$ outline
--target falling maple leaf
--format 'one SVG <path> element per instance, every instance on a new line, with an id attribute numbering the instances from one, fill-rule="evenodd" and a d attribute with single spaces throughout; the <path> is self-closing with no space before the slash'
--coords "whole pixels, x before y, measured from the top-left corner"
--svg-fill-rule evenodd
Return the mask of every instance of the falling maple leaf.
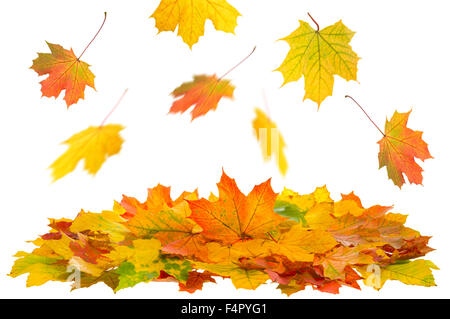
<path id="1" fill-rule="evenodd" d="M 82 131 L 75 134 L 65 141 L 63 143 L 69 146 L 66 152 L 53 162 L 50 167 L 52 170 L 52 176 L 54 181 L 58 180 L 74 170 L 79 162 L 84 158 L 84 168 L 90 174 L 95 175 L 109 156 L 115 155 L 120 152 L 123 140 L 119 133 L 124 127 L 118 124 L 109 124 L 102 126 L 92 126 Z"/>
<path id="2" fill-rule="evenodd" d="M 204 27 L 207 19 L 211 20 L 216 30 L 233 33 L 237 23 L 237 17 L 240 16 L 239 12 L 225 0 L 162 0 L 157 8 L 151 17 L 155 19 L 156 26 L 160 32 L 165 31 L 174 31 L 178 25 L 178 33 L 186 44 L 192 49 L 193 45 L 198 42 L 200 36 L 204 35 Z"/>
<path id="3" fill-rule="evenodd" d="M 333 91 L 334 75 L 338 75 L 346 80 L 356 80 L 357 76 L 357 63 L 359 59 L 349 44 L 355 33 L 350 30 L 340 21 L 321 30 L 316 22 L 317 29 L 315 30 L 306 22 L 300 20 L 300 27 L 288 36 L 282 39 L 290 45 L 290 50 L 282 64 L 275 70 L 282 72 L 284 79 L 284 84 L 299 80 L 303 75 L 305 79 L 305 94 L 304 99 L 310 99 L 318 104 L 318 108 L 327 96 L 331 96 Z"/>
<path id="4" fill-rule="evenodd" d="M 93 38 L 78 57 L 74 53 L 72 49 L 68 50 L 57 44 L 46 42 L 51 52 L 52 53 L 38 53 L 38 57 L 34 60 L 30 68 L 37 72 L 40 76 L 48 74 L 47 78 L 40 82 L 42 95 L 48 97 L 58 97 L 62 90 L 66 90 L 64 99 L 68 108 L 73 104 L 77 103 L 80 98 L 84 99 L 85 86 L 89 86 L 95 90 L 94 80 L 95 76 L 89 69 L 90 65 L 80 60 L 83 55 L 102 29 L 107 17 L 107 13 L 105 12 L 103 21 L 99 29 Z"/>
<path id="5" fill-rule="evenodd" d="M 269 161 L 274 154 L 276 162 L 282 175 L 285 175 L 288 167 L 287 161 L 284 152 L 285 142 L 275 123 L 260 109 L 256 108 L 255 110 L 256 116 L 252 123 L 257 139 L 260 143 L 263 155 L 264 161 Z"/>
<path id="6" fill-rule="evenodd" d="M 378 156 L 380 168 L 386 166 L 389 178 L 400 188 L 405 182 L 403 174 L 406 175 L 410 183 L 421 184 L 423 179 L 422 174 L 423 169 L 415 162 L 414 157 L 423 161 L 432 157 L 428 149 L 428 145 L 422 139 L 422 132 L 412 130 L 406 126 L 411 112 L 403 113 L 399 113 L 396 111 L 389 122 L 386 118 L 384 137 L 378 143 L 380 146 L 380 151 Z"/>
<path id="7" fill-rule="evenodd" d="M 58 180 L 74 170 L 79 162 L 84 158 L 84 168 L 90 174 L 95 175 L 109 156 L 112 156 L 120 152 L 123 140 L 119 133 L 124 127 L 118 124 L 111 124 L 105 125 L 106 121 L 117 108 L 129 89 L 125 90 L 115 105 L 103 120 L 100 126 L 92 126 L 82 131 L 75 134 L 62 143 L 69 146 L 65 153 L 53 162 L 49 168 L 52 169 L 53 182 Z"/>
<path id="8" fill-rule="evenodd" d="M 200 116 L 204 115 L 208 112 L 216 109 L 220 100 L 224 97 L 233 98 L 234 87 L 229 80 L 218 79 L 216 75 L 209 76 L 205 75 L 195 75 L 193 81 L 184 83 L 172 92 L 172 96 L 179 99 L 175 100 L 170 109 L 169 113 L 183 113 L 194 105 L 194 107 L 191 112 L 192 120 Z"/>
<path id="9" fill-rule="evenodd" d="M 94 75 L 89 69 L 90 65 L 80 60 L 75 55 L 72 49 L 68 51 L 58 44 L 53 44 L 46 42 L 52 53 L 38 53 L 38 58 L 34 59 L 31 68 L 36 71 L 39 75 L 43 75 L 48 74 L 49 76 L 41 82 L 41 91 L 43 96 L 57 98 L 63 89 L 65 91 L 65 99 L 67 107 L 76 103 L 80 98 L 84 99 L 84 92 L 86 85 L 94 89 Z"/>
<path id="10" fill-rule="evenodd" d="M 302 195 L 286 188 L 279 196 L 273 192 L 268 181 L 256 186 L 247 196 L 240 192 L 235 181 L 223 173 L 218 186 L 220 196 L 198 199 L 197 192 L 184 192 L 174 201 L 170 195 L 170 188 L 160 185 L 149 189 L 147 198 L 143 203 L 126 195 L 120 204 L 114 201 L 113 210 L 96 213 L 81 211 L 74 219 L 50 219 L 50 231 L 31 242 L 37 247 L 31 253 L 19 252 L 9 275 L 13 278 L 28 273 L 27 286 L 38 286 L 50 281 L 72 281 L 72 290 L 103 282 L 115 292 L 148 281 L 177 282 L 180 290 L 192 293 L 202 288 L 205 282 L 215 282 L 215 277 L 229 278 L 236 288 L 255 289 L 269 281 L 276 283 L 280 291 L 288 295 L 304 290 L 308 285 L 319 291 L 336 294 L 342 286 L 360 289 L 358 281 L 362 280 L 367 285 L 379 290 L 387 280 L 397 280 L 409 285 L 434 286 L 433 270 L 438 268 L 430 261 L 415 258 L 423 256 L 432 250 L 428 245 L 429 237 L 404 226 L 407 216 L 388 212 L 392 207 L 375 205 L 366 209 L 353 192 L 334 202 L 325 186 L 318 187 L 313 193 Z M 79 271 L 79 276 L 70 277 L 74 270 Z M 278 215 L 278 211 L 287 217 Z"/>
<path id="11" fill-rule="evenodd" d="M 379 168 L 386 166 L 388 174 L 388 178 L 392 180 L 395 185 L 401 188 L 405 181 L 403 174 L 406 175 L 410 183 L 421 184 L 423 179 L 422 173 L 423 169 L 415 162 L 415 157 L 423 161 L 432 157 L 428 149 L 428 145 L 423 141 L 422 136 L 423 132 L 411 130 L 407 125 L 409 116 L 412 110 L 406 113 L 400 113 L 396 111 L 390 120 L 386 120 L 384 133 L 372 119 L 364 109 L 353 97 L 346 95 L 345 97 L 351 99 L 364 113 L 371 122 L 384 137 L 377 142 L 381 147 L 378 155 L 379 163 Z"/>
<path id="12" fill-rule="evenodd" d="M 195 105 L 191 112 L 192 120 L 200 116 L 204 115 L 208 112 L 216 109 L 219 102 L 224 96 L 232 99 L 235 87 L 231 84 L 229 80 L 224 80 L 223 78 L 245 61 L 253 54 L 256 49 L 256 45 L 251 52 L 243 59 L 224 74 L 218 78 L 215 74 L 211 76 L 203 75 L 195 75 L 193 81 L 184 83 L 173 91 L 172 94 L 176 99 L 173 103 L 168 113 L 183 113 L 193 105 Z"/>

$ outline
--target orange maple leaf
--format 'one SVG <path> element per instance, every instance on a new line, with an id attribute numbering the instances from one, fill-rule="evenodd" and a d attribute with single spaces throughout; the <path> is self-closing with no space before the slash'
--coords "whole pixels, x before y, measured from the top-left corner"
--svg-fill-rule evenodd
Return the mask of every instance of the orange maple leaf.
<path id="1" fill-rule="evenodd" d="M 286 218 L 274 213 L 274 207 L 277 194 L 273 192 L 270 183 L 270 179 L 263 183 L 254 187 L 252 191 L 246 196 L 240 191 L 236 184 L 235 180 L 229 177 L 223 172 L 220 182 L 217 184 L 219 191 L 219 197 L 217 201 L 211 202 L 203 198 L 199 200 L 188 201 L 192 214 L 188 217 L 192 219 L 203 228 L 202 234 L 206 237 L 213 240 L 220 240 L 224 244 L 230 244 L 242 240 L 258 238 L 267 238 L 266 233 L 270 231 Z"/>
<path id="2" fill-rule="evenodd" d="M 380 146 L 380 151 L 378 156 L 380 168 L 387 166 L 388 176 L 399 188 L 406 182 L 402 174 L 406 175 L 410 183 L 421 184 L 423 179 L 422 173 L 423 169 L 416 163 L 414 157 L 423 161 L 432 157 L 428 149 L 428 145 L 422 139 L 422 132 L 412 130 L 406 126 L 410 112 L 404 113 L 399 113 L 396 111 L 390 121 L 386 120 L 384 136 L 378 143 Z"/>
<path id="3" fill-rule="evenodd" d="M 49 76 L 41 82 L 41 91 L 43 96 L 57 98 L 62 90 L 66 90 L 64 99 L 68 107 L 73 104 L 77 103 L 80 98 L 84 99 L 84 91 L 87 84 L 95 90 L 94 81 L 94 75 L 89 69 L 90 65 L 80 60 L 75 55 L 72 49 L 68 50 L 57 44 L 47 43 L 50 49 L 51 53 L 38 53 L 38 58 L 34 59 L 31 68 L 40 75 L 48 74 Z"/>
<path id="4" fill-rule="evenodd" d="M 90 65 L 80 60 L 83 55 L 101 31 L 106 21 L 107 14 L 105 11 L 103 21 L 100 27 L 92 39 L 78 57 L 74 53 L 72 49 L 68 50 L 57 44 L 46 42 L 50 49 L 51 53 L 38 53 L 38 58 L 33 60 L 33 64 L 30 68 L 37 72 L 40 76 L 48 74 L 47 78 L 40 82 L 42 95 L 48 97 L 58 97 L 62 90 L 66 90 L 64 99 L 68 107 L 73 104 L 77 103 L 80 98 L 84 100 L 84 92 L 86 85 L 89 86 L 95 90 L 94 81 L 95 76 L 89 69 Z"/>
<path id="5" fill-rule="evenodd" d="M 233 95 L 235 87 L 231 84 L 229 80 L 219 79 L 215 74 L 211 76 L 205 75 L 195 75 L 193 81 L 184 83 L 172 92 L 172 96 L 178 98 L 171 106 L 169 113 L 183 113 L 192 106 L 195 105 L 191 112 L 192 120 L 200 116 L 204 115 L 208 112 L 216 109 L 220 100 L 224 97 L 233 98 Z"/>
<path id="6" fill-rule="evenodd" d="M 193 271 L 189 272 L 187 281 L 184 283 L 179 282 L 179 285 L 180 291 L 186 291 L 190 293 L 193 293 L 198 290 L 201 290 L 205 282 L 209 282 L 216 283 L 215 279 L 210 275 L 212 275 L 210 272 L 206 271 L 202 273 L 196 271 Z"/>

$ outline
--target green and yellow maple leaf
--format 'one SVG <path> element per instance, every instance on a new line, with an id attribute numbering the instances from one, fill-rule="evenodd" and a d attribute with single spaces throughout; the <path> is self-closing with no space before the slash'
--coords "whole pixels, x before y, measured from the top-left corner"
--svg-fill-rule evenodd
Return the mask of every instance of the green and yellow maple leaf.
<path id="1" fill-rule="evenodd" d="M 241 288 L 246 289 L 255 289 L 266 282 L 269 278 L 269 276 L 261 270 L 244 268 L 237 264 L 233 263 L 211 264 L 207 264 L 197 263 L 193 266 L 199 268 L 204 269 L 212 273 L 227 277 L 231 277 L 230 278 L 233 284 L 237 289 Z"/>
<path id="2" fill-rule="evenodd" d="M 397 280 L 408 285 L 416 285 L 428 287 L 435 286 L 435 281 L 432 273 L 432 269 L 440 269 L 432 262 L 427 260 L 419 259 L 418 260 L 406 261 L 401 261 L 381 268 L 379 282 L 376 282 L 377 278 L 372 277 L 378 275 L 374 272 L 367 271 L 367 268 L 361 267 L 358 269 L 365 279 L 365 283 L 377 289 L 381 289 L 387 280 Z M 373 282 L 370 278 L 374 278 L 375 282 Z"/>
<path id="3" fill-rule="evenodd" d="M 303 75 L 305 79 L 305 94 L 304 99 L 310 99 L 318 104 L 318 108 L 327 96 L 331 96 L 333 92 L 334 79 L 334 75 L 338 75 L 348 81 L 357 79 L 357 63 L 359 58 L 349 44 L 355 33 L 349 29 L 340 21 L 321 30 L 315 30 L 306 22 L 300 20 L 300 27 L 288 36 L 282 39 L 289 44 L 290 49 L 284 61 L 276 70 L 281 72 L 284 78 L 284 84 L 299 80 Z"/>

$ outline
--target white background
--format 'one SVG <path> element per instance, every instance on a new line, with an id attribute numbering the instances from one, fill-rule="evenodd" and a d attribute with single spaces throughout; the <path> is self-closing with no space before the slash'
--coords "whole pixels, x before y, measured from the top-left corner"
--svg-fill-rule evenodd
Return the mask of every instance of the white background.
<path id="1" fill-rule="evenodd" d="M 191 50 L 175 33 L 165 32 L 157 35 L 154 20 L 148 18 L 158 5 L 157 0 L 133 1 L 44 1 L 2 1 L 0 7 L 1 48 L 0 53 L 0 150 L 1 241 L 0 256 L 0 297 L 117 298 L 285 298 L 274 285 L 267 284 L 254 291 L 236 290 L 229 281 L 219 281 L 218 285 L 206 284 L 203 290 L 193 295 L 178 291 L 175 283 L 140 284 L 115 294 L 102 284 L 69 293 L 69 283 L 51 282 L 39 287 L 25 288 L 25 275 L 15 279 L 6 276 L 14 261 L 13 254 L 19 250 L 30 251 L 33 246 L 24 242 L 48 231 L 48 218 L 74 218 L 81 208 L 96 212 L 107 209 L 124 194 L 145 200 L 147 188 L 158 184 L 171 185 L 173 196 L 198 187 L 202 197 L 215 190 L 223 167 L 246 194 L 255 185 L 272 176 L 273 187 L 278 193 L 285 186 L 302 193 L 309 193 L 317 186 L 327 185 L 334 199 L 354 190 L 366 207 L 374 204 L 395 205 L 394 212 L 409 214 L 407 225 L 433 237 L 429 244 L 437 250 L 425 256 L 442 268 L 434 273 L 438 287 L 424 288 L 390 282 L 379 292 L 365 286 L 361 291 L 343 287 L 339 296 L 321 293 L 308 288 L 290 298 L 450 297 L 450 273 L 448 188 L 449 172 L 449 80 L 448 1 L 307 1 L 229 0 L 241 13 L 235 35 L 216 31 L 208 20 L 205 35 Z M 272 71 L 280 65 L 290 48 L 284 41 L 276 41 L 297 29 L 299 19 L 310 22 L 306 12 L 311 13 L 323 28 L 342 19 L 346 26 L 357 32 L 351 44 L 355 52 L 362 58 L 358 65 L 358 82 L 348 82 L 336 76 L 333 96 L 326 99 L 319 110 L 310 100 L 303 102 L 304 88 L 303 79 L 280 88 L 283 81 L 281 73 Z M 346 94 L 354 96 L 381 127 L 394 110 L 405 112 L 413 108 L 408 127 L 422 131 L 434 158 L 420 164 L 424 169 L 424 186 L 406 185 L 400 190 L 387 177 L 386 169 L 378 169 L 378 141 L 381 135 L 350 100 L 343 99 Z M 41 98 L 38 74 L 29 68 L 39 52 L 49 52 L 45 41 L 56 43 L 80 53 L 101 24 L 104 10 L 108 12 L 108 19 L 102 32 L 83 57 L 95 75 L 96 91 L 86 87 L 86 97 L 68 110 L 62 98 Z M 91 125 L 98 125 L 126 88 L 130 90 L 108 122 L 123 124 L 125 142 L 119 155 L 109 158 L 95 177 L 86 174 L 80 165 L 73 173 L 52 184 L 48 167 L 67 148 L 59 143 Z M 228 76 L 236 87 L 234 100 L 222 100 L 217 110 L 191 122 L 189 114 L 179 115 L 167 114 L 173 100 L 169 95 L 172 90 L 196 74 L 222 74 L 248 54 L 256 44 L 258 49 L 251 58 Z M 282 179 L 274 163 L 264 163 L 251 126 L 255 106 L 264 107 L 262 91 L 266 94 L 272 119 L 277 123 L 287 143 L 288 175 Z"/>

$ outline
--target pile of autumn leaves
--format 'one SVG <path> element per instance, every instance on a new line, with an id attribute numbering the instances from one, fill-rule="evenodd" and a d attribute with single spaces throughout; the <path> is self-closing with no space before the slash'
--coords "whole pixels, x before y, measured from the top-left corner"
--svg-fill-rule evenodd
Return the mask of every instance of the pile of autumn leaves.
<path id="1" fill-rule="evenodd" d="M 282 292 L 289 295 L 310 286 L 323 292 L 338 293 L 341 286 L 348 286 L 359 289 L 358 281 L 363 278 L 365 283 L 378 289 L 388 280 L 398 280 L 406 284 L 428 286 L 435 286 L 432 269 L 438 269 L 431 261 L 416 259 L 432 250 L 427 244 L 430 239 L 405 226 L 406 216 L 389 212 L 392 207 L 375 205 L 364 209 L 358 197 L 352 193 L 335 202 L 331 199 L 325 186 L 317 188 L 312 194 L 300 195 L 286 188 L 279 194 L 274 193 L 269 180 L 255 187 L 247 196 L 238 189 L 235 181 L 223 173 L 218 186 L 218 197 L 212 193 L 208 199 L 198 197 L 197 191 L 183 193 L 175 200 L 171 199 L 170 188 L 159 185 L 149 190 L 145 203 L 125 195 L 120 203 L 115 202 L 113 210 L 96 213 L 81 211 L 74 220 L 67 219 L 51 220 L 50 232 L 31 242 L 38 247 L 31 253 L 19 252 L 10 275 L 15 277 L 29 272 L 27 286 L 40 285 L 48 281 L 63 281 L 74 280 L 73 288 L 88 287 L 102 281 L 115 291 L 149 281 L 162 281 L 177 282 L 181 291 L 193 292 L 201 288 L 205 282 L 215 282 L 214 277 L 230 278 L 236 288 L 254 289 L 270 281 L 276 283 Z M 75 269 L 81 272 L 79 278 L 69 275 Z"/>

